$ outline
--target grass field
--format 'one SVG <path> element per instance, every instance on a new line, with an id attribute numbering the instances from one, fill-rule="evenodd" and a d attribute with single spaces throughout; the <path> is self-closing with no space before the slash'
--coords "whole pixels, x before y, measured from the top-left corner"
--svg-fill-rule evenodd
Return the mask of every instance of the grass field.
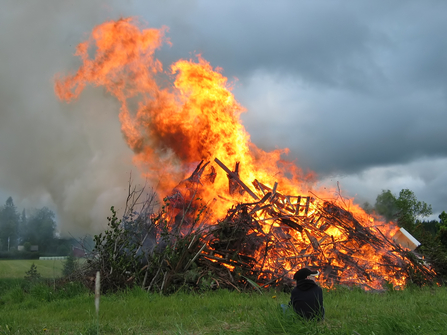
<path id="1" fill-rule="evenodd" d="M 447 287 L 425 288 L 412 288 L 401 291 L 391 291 L 383 293 L 372 293 L 354 289 L 341 288 L 324 292 L 326 317 L 324 322 L 303 322 L 291 315 L 284 315 L 279 307 L 279 303 L 287 303 L 289 295 L 283 292 L 241 293 L 233 291 L 219 290 L 192 294 L 183 292 L 168 296 L 149 293 L 137 288 L 121 293 L 101 296 L 99 316 L 96 317 L 93 295 L 76 283 L 68 284 L 58 290 L 51 285 L 40 284 L 30 285 L 20 278 L 0 279 L 0 334 L 138 334 L 255 334 L 259 335 L 276 334 L 344 334 L 348 335 L 411 334 L 447 334 Z"/>
<path id="2" fill-rule="evenodd" d="M 22 278 L 25 276 L 25 272 L 28 271 L 33 263 L 37 266 L 37 270 L 43 278 L 59 278 L 62 274 L 64 260 L 0 260 L 0 278 Z"/>

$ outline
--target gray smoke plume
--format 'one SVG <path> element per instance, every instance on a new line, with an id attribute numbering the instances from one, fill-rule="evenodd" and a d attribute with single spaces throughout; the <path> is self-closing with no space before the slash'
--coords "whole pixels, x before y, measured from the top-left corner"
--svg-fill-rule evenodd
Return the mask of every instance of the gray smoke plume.
<path id="1" fill-rule="evenodd" d="M 47 206 L 56 212 L 60 232 L 64 235 L 75 235 L 98 232 L 107 224 L 106 218 L 112 205 L 119 208 L 124 205 L 130 173 L 138 184 L 138 174 L 132 164 L 132 154 L 122 139 L 118 117 L 119 105 L 101 90 L 87 90 L 75 104 L 69 105 L 58 101 L 53 91 L 55 73 L 76 67 L 76 59 L 73 55 L 76 46 L 95 25 L 109 19 L 119 17 L 116 4 L 109 2 L 107 6 L 98 1 L 11 1 L 2 1 L 2 10 L 0 14 L 0 162 L 1 201 L 11 195 L 18 209 Z"/>

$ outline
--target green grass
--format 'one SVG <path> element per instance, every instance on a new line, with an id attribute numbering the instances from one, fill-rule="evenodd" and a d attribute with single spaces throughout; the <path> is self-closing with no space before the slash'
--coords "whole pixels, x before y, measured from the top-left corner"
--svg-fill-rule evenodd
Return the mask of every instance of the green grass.
<path id="1" fill-rule="evenodd" d="M 447 287 L 423 288 L 411 288 L 401 291 L 391 291 L 384 293 L 374 293 L 342 288 L 323 292 L 326 317 L 323 322 L 302 322 L 293 315 L 284 315 L 278 304 L 288 302 L 289 294 L 281 292 L 263 292 L 241 293 L 222 290 L 194 294 L 182 292 L 169 296 L 148 293 L 136 288 L 127 292 L 102 296 L 99 315 L 97 320 L 94 304 L 94 296 L 79 284 L 70 283 L 58 289 L 52 279 L 60 276 L 64 261 L 10 261 L 2 260 L 0 264 L 0 334 L 35 334 L 44 332 L 48 334 L 97 334 L 99 328 L 100 334 L 247 334 L 256 335 L 279 334 L 344 334 L 349 335 L 410 334 L 447 334 Z M 40 283 L 32 284 L 23 279 L 26 273 L 34 262 L 43 279 Z"/>
<path id="2" fill-rule="evenodd" d="M 0 260 L 0 279 L 9 278 L 23 278 L 26 271 L 30 270 L 31 266 L 33 263 L 37 266 L 37 270 L 43 278 L 59 278 L 62 274 L 63 265 L 66 260 Z"/>
<path id="3" fill-rule="evenodd" d="M 326 316 L 325 322 L 301 322 L 292 315 L 284 315 L 278 305 L 287 302 L 289 295 L 285 293 L 264 292 L 264 294 L 230 292 L 225 290 L 213 291 L 200 294 L 190 294 L 182 292 L 169 296 L 162 296 L 158 294 L 149 294 L 137 288 L 124 293 L 114 294 L 101 297 L 99 317 L 99 329 L 101 334 L 263 334 L 369 334 L 447 334 L 447 290 L 444 286 L 439 288 L 413 289 L 383 293 L 370 293 L 357 290 L 341 289 L 324 292 Z M 8 282 L 0 292 L 0 334 L 32 334 L 44 332 L 48 334 L 96 334 L 98 325 L 94 305 L 94 296 L 78 285 L 73 283 L 61 289 L 55 290 L 50 286 L 39 284 L 27 288 L 23 281 Z"/>

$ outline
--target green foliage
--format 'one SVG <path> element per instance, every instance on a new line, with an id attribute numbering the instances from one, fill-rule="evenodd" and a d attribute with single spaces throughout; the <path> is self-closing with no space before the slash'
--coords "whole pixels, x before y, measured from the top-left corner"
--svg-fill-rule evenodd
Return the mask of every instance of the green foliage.
<path id="1" fill-rule="evenodd" d="M 0 251 L 5 251 L 9 250 L 13 248 L 17 249 L 17 242 L 19 235 L 19 215 L 11 197 L 9 197 L 6 202 L 4 206 L 1 207 L 0 212 Z"/>
<path id="2" fill-rule="evenodd" d="M 388 221 L 394 220 L 398 212 L 397 201 L 396 197 L 392 194 L 390 190 L 383 190 L 382 193 L 377 196 L 374 208 L 376 212 L 384 217 Z"/>
<path id="3" fill-rule="evenodd" d="M 426 230 L 423 224 L 419 223 L 415 228 L 412 233 L 415 238 L 422 244 L 416 250 L 424 256 L 425 261 L 429 263 L 431 267 L 435 270 L 436 274 L 436 278 L 440 283 L 444 282 L 447 278 L 447 250 L 446 246 L 441 243 L 440 238 L 440 231 L 434 236 L 430 231 Z"/>
<path id="4" fill-rule="evenodd" d="M 64 263 L 63 268 L 62 274 L 66 277 L 69 276 L 73 273 L 78 269 L 78 263 L 76 259 L 73 254 L 74 253 L 70 253 Z"/>
<path id="5" fill-rule="evenodd" d="M 13 255 L 17 251 L 20 244 L 24 245 L 26 251 L 30 251 L 31 245 L 38 245 L 40 254 L 49 255 L 56 255 L 59 250 L 64 252 L 67 248 L 67 240 L 56 238 L 55 233 L 56 226 L 55 215 L 51 210 L 46 207 L 29 211 L 29 216 L 24 209 L 20 215 L 14 204 L 13 199 L 9 197 L 4 206 L 0 207 L 0 258 L 8 258 L 23 257 L 23 255 Z M 4 255 L 5 252 L 12 253 Z"/>
<path id="6" fill-rule="evenodd" d="M 410 232 L 412 232 L 416 223 L 417 218 L 422 217 L 426 217 L 432 214 L 432 210 L 431 206 L 422 201 L 418 201 L 414 193 L 408 189 L 402 189 L 400 192 L 398 197 L 392 194 L 390 190 L 383 190 L 382 193 L 377 196 L 375 206 L 376 212 L 384 217 L 388 221 L 396 221 L 400 227 L 403 227 Z"/>
<path id="7" fill-rule="evenodd" d="M 186 233 L 180 228 L 187 227 L 191 230 L 201 219 L 205 212 L 206 206 L 194 208 L 185 216 L 178 215 L 174 225 L 168 226 L 165 218 L 170 205 L 168 199 L 164 199 L 164 205 L 156 214 L 151 211 L 127 211 L 122 220 L 118 219 L 115 209 L 111 208 L 112 214 L 108 219 L 108 229 L 102 233 L 94 237 L 95 246 L 92 252 L 93 257 L 89 261 L 88 265 L 90 273 L 96 272 L 98 269 L 101 273 L 101 292 L 113 292 L 133 286 L 143 287 L 149 291 L 156 291 L 166 294 L 171 294 L 184 289 L 192 289 L 202 291 L 213 289 L 220 285 L 207 269 L 199 268 L 195 261 L 203 246 L 202 233 Z"/>
<path id="8" fill-rule="evenodd" d="M 398 221 L 399 225 L 403 227 L 412 229 L 418 217 L 426 217 L 432 214 L 432 207 L 424 202 L 418 201 L 414 193 L 407 189 L 402 189 L 399 194 L 399 196 L 396 201 L 396 204 L 399 210 L 398 215 Z"/>
<path id="9" fill-rule="evenodd" d="M 425 221 L 426 220 L 422 221 L 418 220 L 416 222 L 416 226 L 420 226 L 424 231 L 428 233 L 433 237 L 434 237 L 437 235 L 439 228 L 439 222 L 435 220 Z"/>
<path id="10" fill-rule="evenodd" d="M 37 267 L 33 262 L 29 270 L 25 272 L 27 273 L 26 274 L 24 278 L 26 280 L 29 282 L 34 283 L 38 281 L 41 277 L 40 273 L 37 271 Z"/>
<path id="11" fill-rule="evenodd" d="M 444 211 L 438 216 L 440 220 L 440 225 L 443 226 L 447 226 L 447 213 Z"/>
<path id="12" fill-rule="evenodd" d="M 444 210 L 439 216 L 440 221 L 438 224 L 438 231 L 436 237 L 436 238 L 443 246 L 447 248 L 447 214 Z"/>
<path id="13" fill-rule="evenodd" d="M 141 266 L 144 253 L 138 254 L 139 244 L 133 242 L 131 231 L 124 228 L 113 206 L 111 208 L 112 216 L 108 217 L 108 229 L 98 235 L 93 236 L 95 245 L 92 254 L 96 256 L 91 260 L 93 267 L 96 267 L 96 271 L 100 271 L 101 275 L 101 292 L 114 291 L 124 288 L 129 285 L 133 285 L 135 281 L 138 283 L 142 281 Z"/>
<path id="14" fill-rule="evenodd" d="M 432 212 L 431 206 L 422 201 L 418 201 L 414 193 L 407 189 L 402 189 L 397 197 L 392 194 L 390 190 L 383 190 L 381 194 L 377 196 L 375 207 L 377 213 L 382 215 L 388 220 L 395 220 L 399 226 L 404 228 L 412 234 L 421 244 L 416 250 L 423 255 L 425 259 L 436 272 L 436 279 L 440 282 L 444 282 L 447 278 L 447 215 L 444 211 L 439 217 L 441 221 L 421 221 L 417 218 L 429 216 Z M 420 275 L 417 269 L 409 268 L 408 270 L 413 283 L 425 284 L 425 280 Z"/>
<path id="15" fill-rule="evenodd" d="M 34 211 L 30 217 L 26 219 L 26 225 L 23 229 L 22 236 L 23 241 L 29 242 L 33 245 L 39 245 L 39 251 L 44 253 L 49 251 L 53 248 L 56 239 L 54 235 L 56 227 L 55 216 L 54 212 L 46 207 L 42 208 Z"/>

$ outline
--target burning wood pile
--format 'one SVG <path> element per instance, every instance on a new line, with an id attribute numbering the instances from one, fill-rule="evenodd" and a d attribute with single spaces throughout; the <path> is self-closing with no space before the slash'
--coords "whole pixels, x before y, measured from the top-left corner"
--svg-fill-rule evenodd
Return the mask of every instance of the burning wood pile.
<path id="1" fill-rule="evenodd" d="M 314 196 L 286 195 L 279 193 L 277 183 L 271 188 L 257 180 L 253 182 L 255 193 L 239 179 L 237 172 L 231 171 L 219 159 L 214 160 L 228 175 L 230 194 L 247 192 L 253 198 L 253 202 L 233 204 L 223 219 L 212 222 L 212 202 L 204 204 L 199 196 L 208 183 L 212 183 L 216 168 L 209 166 L 209 174 L 203 174 L 209 163 L 200 164 L 189 178 L 180 183 L 171 196 L 165 199 L 167 205 L 157 217 L 139 214 L 139 221 L 143 218 L 144 224 L 131 229 L 137 250 L 135 254 L 140 255 L 140 269 L 123 277 L 126 283 L 137 283 L 146 289 L 168 293 L 185 286 L 199 288 L 203 287 L 228 288 L 239 290 L 292 285 L 292 274 L 303 266 L 320 269 L 319 281 L 325 288 L 337 285 L 359 286 L 366 290 L 382 290 L 386 281 L 395 287 L 402 286 L 416 274 L 425 280 L 431 280 L 435 273 L 411 253 L 393 242 L 388 235 L 366 218 L 358 218 L 338 205 L 335 201 L 325 201 Z M 106 269 L 105 278 L 113 272 Z M 231 201 L 221 196 L 221 200 Z"/>
<path id="2" fill-rule="evenodd" d="M 422 282 L 431 279 L 435 274 L 415 256 L 392 241 L 393 233 L 399 228 L 388 224 L 377 225 L 361 208 L 341 199 L 329 199 L 333 193 L 319 189 L 316 194 L 308 192 L 308 179 L 298 167 L 281 157 L 288 152 L 287 148 L 267 152 L 255 145 L 240 120 L 240 114 L 246 110 L 236 101 L 227 78 L 199 55 L 197 61 L 178 60 L 165 71 L 154 53 L 165 41 L 166 28 L 156 29 L 141 27 L 132 17 L 104 23 L 94 28 L 90 37 L 78 45 L 76 54 L 83 61 L 76 73 L 58 76 L 55 83 L 55 92 L 60 99 L 68 102 L 76 99 L 87 85 L 102 86 L 120 102 L 121 130 L 129 148 L 135 152 L 134 162 L 141 166 L 143 175 L 166 194 L 184 177 L 185 168 L 203 159 L 214 162 L 201 163 L 190 177 L 182 181 L 166 199 L 161 213 L 155 214 L 148 202 L 136 211 L 138 194 L 131 192 L 130 203 L 121 222 L 114 211 L 109 220 L 110 229 L 96 237 L 94 255 L 85 269 L 85 278 L 94 278 L 96 271 L 101 270 L 102 290 L 113 290 L 126 285 L 137 284 L 150 291 L 172 292 L 182 287 L 230 287 L 237 289 L 267 287 L 290 283 L 294 272 L 303 266 L 318 268 L 321 273 L 319 280 L 323 286 L 330 287 L 337 284 L 361 286 L 365 289 L 382 289 L 386 281 L 395 287 L 404 285 L 407 280 Z M 235 167 L 233 171 L 214 156 Z"/>

